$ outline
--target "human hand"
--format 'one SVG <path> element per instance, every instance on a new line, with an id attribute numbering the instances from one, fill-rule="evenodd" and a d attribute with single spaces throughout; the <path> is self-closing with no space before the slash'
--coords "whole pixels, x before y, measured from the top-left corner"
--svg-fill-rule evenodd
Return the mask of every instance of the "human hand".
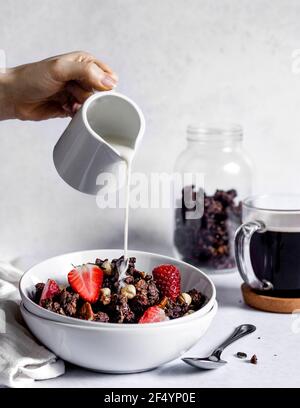
<path id="1" fill-rule="evenodd" d="M 42 120 L 59 117 L 73 116 L 83 103 L 94 91 L 107 91 L 113 89 L 117 83 L 117 76 L 108 66 L 87 52 L 79 51 L 49 58 L 45 60 L 8 69 L 5 73 L 0 74 L 0 119 Z"/>

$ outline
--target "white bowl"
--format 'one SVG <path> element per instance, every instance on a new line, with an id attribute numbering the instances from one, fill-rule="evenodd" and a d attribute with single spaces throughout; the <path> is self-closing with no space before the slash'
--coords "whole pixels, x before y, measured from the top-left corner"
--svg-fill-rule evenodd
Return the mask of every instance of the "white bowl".
<path id="1" fill-rule="evenodd" d="M 99 322 L 88 321 L 61 315 L 45 309 L 35 303 L 31 299 L 32 295 L 35 291 L 35 284 L 39 282 L 46 282 L 48 278 L 56 280 L 59 285 L 68 285 L 67 274 L 72 268 L 72 264 L 77 265 L 88 262 L 94 262 L 96 258 L 109 259 L 119 258 L 122 254 L 122 250 L 103 249 L 101 250 L 90 250 L 70 253 L 54 257 L 46 260 L 32 267 L 22 276 L 19 287 L 22 300 L 27 310 L 36 315 L 50 320 L 84 326 L 90 326 L 99 325 Z M 180 318 L 181 319 L 193 319 L 206 314 L 213 306 L 216 298 L 216 293 L 214 284 L 205 274 L 195 267 L 179 260 L 167 256 L 134 250 L 130 250 L 129 255 L 137 258 L 136 267 L 139 270 L 151 273 L 154 267 L 161 264 L 170 263 L 176 265 L 181 272 L 183 291 L 187 291 L 193 288 L 199 290 L 205 295 L 207 300 L 202 308 L 198 311 L 190 315 Z M 167 324 L 174 324 L 175 320 L 171 320 Z"/>
<path id="2" fill-rule="evenodd" d="M 181 318 L 173 320 L 173 324 L 164 323 L 134 324 L 114 324 L 102 323 L 92 326 L 83 326 L 58 322 L 42 318 L 30 312 L 21 303 L 21 313 L 31 332 L 48 348 L 61 358 L 74 364 L 93 370 L 111 373 L 130 373 L 150 370 L 179 357 L 195 344 L 206 332 L 217 311 L 217 302 L 215 301 L 212 309 L 207 313 L 194 319 L 187 319 Z"/>

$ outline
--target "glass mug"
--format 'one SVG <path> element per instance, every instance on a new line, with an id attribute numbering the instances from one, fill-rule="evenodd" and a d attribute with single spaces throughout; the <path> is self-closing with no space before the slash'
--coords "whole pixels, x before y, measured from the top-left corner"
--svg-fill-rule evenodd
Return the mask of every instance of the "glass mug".
<path id="1" fill-rule="evenodd" d="M 291 296 L 300 294 L 300 195 L 264 195 L 247 198 L 242 204 L 242 219 L 243 223 L 235 233 L 235 252 L 237 267 L 242 278 L 253 289 L 268 291 L 272 295 Z"/>

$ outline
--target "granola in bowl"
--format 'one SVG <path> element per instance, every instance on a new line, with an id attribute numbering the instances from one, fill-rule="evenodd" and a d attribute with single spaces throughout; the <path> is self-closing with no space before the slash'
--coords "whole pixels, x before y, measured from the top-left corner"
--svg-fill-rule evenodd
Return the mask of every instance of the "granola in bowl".
<path id="1" fill-rule="evenodd" d="M 181 292 L 181 277 L 179 269 L 171 264 L 157 265 L 151 273 L 137 270 L 135 266 L 136 257 L 129 258 L 128 268 L 124 280 L 119 281 L 119 270 L 124 261 L 123 257 L 110 261 L 106 259 L 96 259 L 94 263 L 88 263 L 74 267 L 68 274 L 69 286 L 61 287 L 52 279 L 48 279 L 46 283 L 39 283 L 35 285 L 34 302 L 47 310 L 62 315 L 85 320 L 106 323 L 152 323 L 175 319 L 188 315 L 200 309 L 206 301 L 206 296 L 196 289 L 192 288 L 186 292 Z"/>

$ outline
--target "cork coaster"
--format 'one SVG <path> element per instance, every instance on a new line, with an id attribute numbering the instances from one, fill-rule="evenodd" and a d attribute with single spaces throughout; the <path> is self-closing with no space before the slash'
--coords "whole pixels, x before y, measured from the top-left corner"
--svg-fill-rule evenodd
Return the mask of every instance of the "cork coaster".
<path id="1" fill-rule="evenodd" d="M 293 313 L 296 309 L 300 310 L 300 298 L 283 298 L 268 296 L 257 292 L 250 288 L 247 284 L 243 283 L 241 287 L 242 292 L 245 303 L 249 306 L 259 310 L 277 313 Z"/>

